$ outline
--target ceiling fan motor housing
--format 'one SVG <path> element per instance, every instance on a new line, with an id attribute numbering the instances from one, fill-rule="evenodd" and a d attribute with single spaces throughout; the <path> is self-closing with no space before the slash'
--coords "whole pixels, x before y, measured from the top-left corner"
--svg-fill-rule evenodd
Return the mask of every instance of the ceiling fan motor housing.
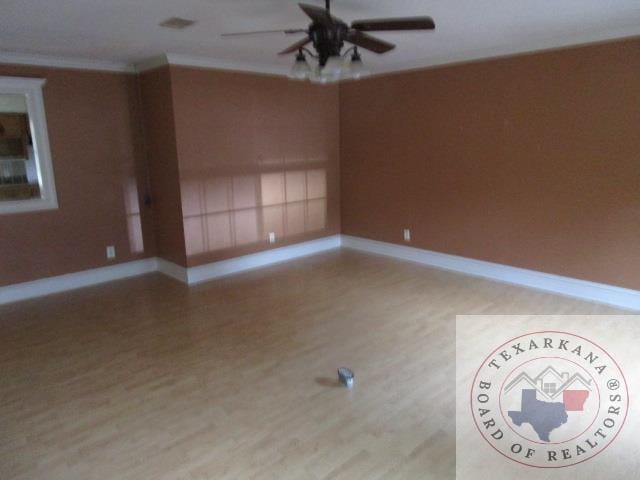
<path id="1" fill-rule="evenodd" d="M 331 56 L 339 56 L 344 45 L 349 29 L 347 25 L 343 23 L 335 23 L 331 28 L 318 23 L 312 23 L 309 28 L 309 35 L 318 54 L 319 65 L 324 66 Z"/>

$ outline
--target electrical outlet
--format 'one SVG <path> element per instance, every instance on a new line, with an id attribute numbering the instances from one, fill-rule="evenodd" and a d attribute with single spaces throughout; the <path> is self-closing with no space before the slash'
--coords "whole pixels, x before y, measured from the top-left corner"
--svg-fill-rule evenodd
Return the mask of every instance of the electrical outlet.
<path id="1" fill-rule="evenodd" d="M 269 243 L 273 244 L 274 243 L 276 242 L 276 236 L 275 232 L 269 232 L 268 237 Z"/>
<path id="2" fill-rule="evenodd" d="M 107 246 L 106 249 L 106 253 L 107 259 L 115 259 L 116 257 L 116 253 L 115 246 Z"/>
<path id="3" fill-rule="evenodd" d="M 410 229 L 404 229 L 403 233 L 403 237 L 405 242 L 410 242 L 411 240 L 411 233 Z"/>

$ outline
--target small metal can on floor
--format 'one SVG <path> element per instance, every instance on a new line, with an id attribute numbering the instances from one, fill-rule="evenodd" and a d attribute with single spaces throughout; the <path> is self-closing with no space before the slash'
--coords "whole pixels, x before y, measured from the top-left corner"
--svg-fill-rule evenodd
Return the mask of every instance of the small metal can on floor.
<path id="1" fill-rule="evenodd" d="M 344 384 L 348 388 L 352 388 L 354 384 L 354 374 L 349 368 L 341 367 L 337 369 L 338 375 L 340 382 Z"/>

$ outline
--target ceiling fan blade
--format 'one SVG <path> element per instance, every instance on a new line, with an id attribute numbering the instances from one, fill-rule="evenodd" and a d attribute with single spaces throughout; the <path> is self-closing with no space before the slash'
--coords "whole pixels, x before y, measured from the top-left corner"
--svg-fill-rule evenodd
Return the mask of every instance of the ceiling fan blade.
<path id="1" fill-rule="evenodd" d="M 337 23 L 337 19 L 330 14 L 326 9 L 312 5 L 301 3 L 299 5 L 302 10 L 315 22 L 328 27 L 332 27 Z"/>
<path id="2" fill-rule="evenodd" d="M 425 16 L 419 17 L 393 18 L 370 19 L 353 21 L 352 28 L 361 31 L 387 31 L 410 30 L 431 30 L 435 29 L 435 23 L 431 17 Z"/>
<path id="3" fill-rule="evenodd" d="M 396 45 L 356 30 L 350 30 L 345 40 L 357 46 L 374 52 L 380 54 L 387 52 L 394 49 Z"/>
<path id="4" fill-rule="evenodd" d="M 220 35 L 223 37 L 232 37 L 243 36 L 256 35 L 267 34 L 282 33 L 287 35 L 292 34 L 305 33 L 309 32 L 305 29 L 281 29 L 279 30 L 267 30 L 257 31 L 243 32 L 225 33 Z"/>
<path id="5" fill-rule="evenodd" d="M 311 42 L 311 38 L 307 36 L 306 38 L 302 39 L 279 53 L 279 55 L 284 55 L 296 52 L 302 48 L 306 45 Z"/>

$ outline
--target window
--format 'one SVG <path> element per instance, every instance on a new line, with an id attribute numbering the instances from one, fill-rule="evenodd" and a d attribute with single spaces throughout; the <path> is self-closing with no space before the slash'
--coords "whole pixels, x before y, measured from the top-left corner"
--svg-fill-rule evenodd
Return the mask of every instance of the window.
<path id="1" fill-rule="evenodd" d="M 58 208 L 42 92 L 42 87 L 45 83 L 45 79 L 11 77 L 0 77 L 0 214 L 16 213 Z"/>
<path id="2" fill-rule="evenodd" d="M 545 394 L 552 395 L 556 393 L 556 383 L 544 383 L 543 386 L 543 391 Z"/>

